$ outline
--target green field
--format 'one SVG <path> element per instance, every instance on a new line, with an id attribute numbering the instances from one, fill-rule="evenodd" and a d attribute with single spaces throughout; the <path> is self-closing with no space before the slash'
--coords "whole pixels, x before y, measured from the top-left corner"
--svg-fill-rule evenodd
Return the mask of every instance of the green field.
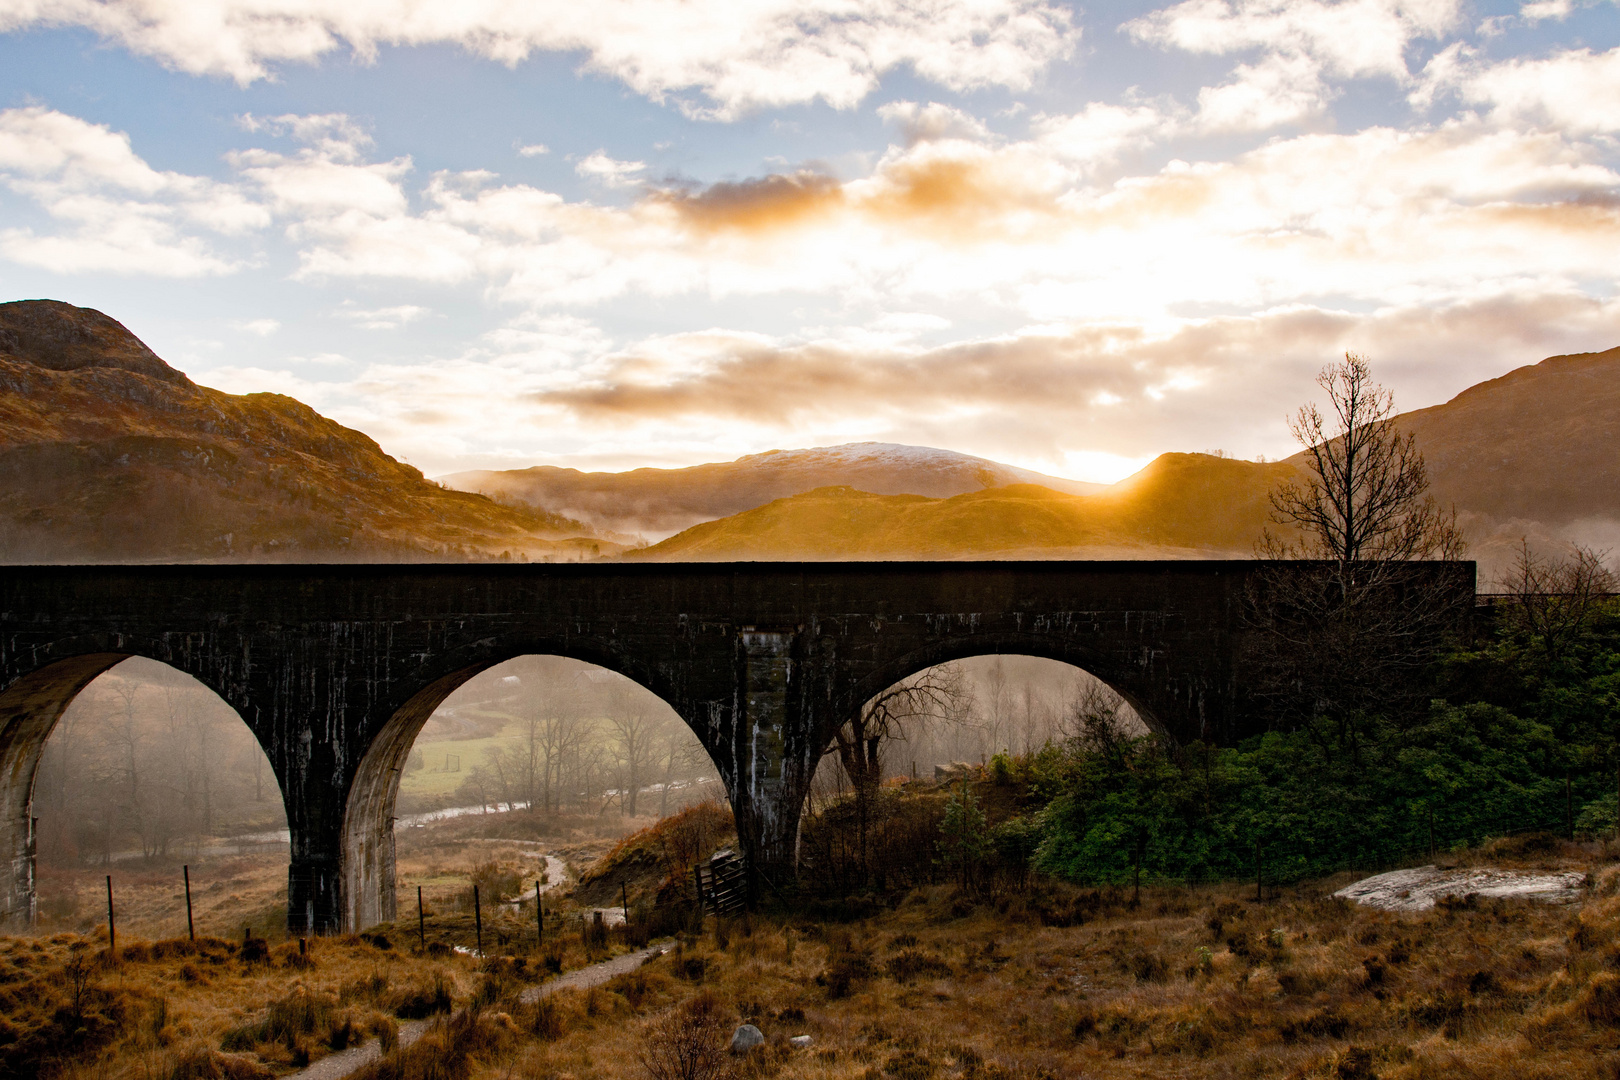
<path id="1" fill-rule="evenodd" d="M 488 710 L 468 709 L 464 713 L 472 718 L 506 720 L 497 735 L 471 738 L 433 739 L 429 728 L 414 746 L 400 784 L 400 794 L 408 806 L 418 801 L 437 805 L 453 795 L 475 766 L 488 764 L 487 754 L 493 748 L 516 743 L 520 737 L 511 718 L 505 714 Z M 425 768 L 412 769 L 417 753 L 425 760 Z"/>
<path id="2" fill-rule="evenodd" d="M 421 751 L 426 759 L 426 767 L 415 771 L 408 770 L 401 776 L 400 796 L 415 799 L 438 800 L 452 795 L 466 778 L 473 767 L 487 763 L 486 753 L 490 748 L 517 742 L 517 734 L 504 733 L 500 736 L 462 740 L 447 740 L 417 745 L 412 752 Z M 445 771 L 447 755 L 450 759 L 451 771 Z"/>

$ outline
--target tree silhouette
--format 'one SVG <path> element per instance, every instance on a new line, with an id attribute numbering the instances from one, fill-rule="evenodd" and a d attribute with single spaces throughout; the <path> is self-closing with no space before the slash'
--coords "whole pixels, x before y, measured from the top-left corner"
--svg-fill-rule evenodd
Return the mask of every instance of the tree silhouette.
<path id="1" fill-rule="evenodd" d="M 1362 733 L 1369 716 L 1399 714 L 1423 704 L 1424 678 L 1472 595 L 1444 573 L 1419 564 L 1420 560 L 1459 560 L 1467 550 L 1451 510 L 1442 510 L 1432 498 L 1423 457 L 1412 436 L 1399 431 L 1393 395 L 1374 381 L 1366 358 L 1347 353 L 1343 362 L 1328 364 L 1316 379 L 1329 401 L 1326 415 L 1314 404 L 1301 407 L 1289 427 L 1305 448 L 1303 475 L 1278 486 L 1271 494 L 1272 521 L 1288 530 L 1283 536 L 1266 530 L 1255 553 L 1266 562 L 1249 585 L 1250 647 L 1259 679 L 1251 689 L 1275 727 L 1329 721 L 1338 745 L 1358 755 Z"/>

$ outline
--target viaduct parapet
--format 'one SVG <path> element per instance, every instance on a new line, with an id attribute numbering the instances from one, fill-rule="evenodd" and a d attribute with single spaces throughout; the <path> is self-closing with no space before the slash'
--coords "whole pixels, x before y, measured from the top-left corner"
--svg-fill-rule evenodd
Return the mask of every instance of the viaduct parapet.
<path id="1" fill-rule="evenodd" d="M 793 873 L 801 808 L 813 773 L 835 730 L 871 697 L 904 677 L 941 662 L 993 653 L 1035 655 L 1080 666 L 1118 691 L 1149 723 L 1178 740 L 1231 738 L 1242 681 L 1239 644 L 1245 581 L 1257 564 L 1245 561 L 1142 562 L 343 565 L 12 567 L 0 570 L 0 928 L 21 929 L 34 917 L 33 781 L 44 742 L 69 702 L 95 677 L 131 655 L 160 661 L 193 676 L 231 705 L 258 738 L 280 782 L 291 834 L 288 929 L 301 933 L 359 929 L 395 917 L 393 814 L 401 770 L 418 731 L 445 697 L 474 674 L 517 656 L 548 653 L 594 663 L 629 677 L 667 701 L 704 744 L 726 786 L 750 866 L 774 882 Z M 1472 592 L 1473 564 L 1438 564 Z"/>

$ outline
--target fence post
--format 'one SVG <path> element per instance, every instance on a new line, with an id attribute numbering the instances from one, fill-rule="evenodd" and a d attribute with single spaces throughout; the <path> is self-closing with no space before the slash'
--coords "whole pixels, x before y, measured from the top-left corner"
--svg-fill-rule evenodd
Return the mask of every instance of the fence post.
<path id="1" fill-rule="evenodd" d="M 483 957 L 481 923 L 481 912 L 479 890 L 476 882 L 473 886 L 473 894 L 475 913 L 475 926 L 477 953 L 480 957 Z"/>
<path id="2" fill-rule="evenodd" d="M 106 878 L 107 904 L 109 928 L 109 953 L 115 953 L 116 947 L 116 938 L 113 893 L 110 873 Z"/>
<path id="3" fill-rule="evenodd" d="M 188 939 L 193 942 L 195 941 L 192 900 L 189 879 L 189 865 L 183 865 L 183 871 L 185 886 L 185 893 L 188 929 Z"/>
<path id="4" fill-rule="evenodd" d="M 420 946 L 425 950 L 425 913 L 423 899 L 423 890 L 421 885 L 418 885 L 418 891 L 419 939 Z"/>
<path id="5" fill-rule="evenodd" d="M 537 908 L 537 944 L 543 945 L 543 903 L 541 887 L 541 882 L 537 879 L 535 883 Z"/>
<path id="6" fill-rule="evenodd" d="M 630 924 L 630 911 L 628 906 L 627 885 L 625 881 L 621 881 L 621 892 L 626 930 L 628 931 Z"/>

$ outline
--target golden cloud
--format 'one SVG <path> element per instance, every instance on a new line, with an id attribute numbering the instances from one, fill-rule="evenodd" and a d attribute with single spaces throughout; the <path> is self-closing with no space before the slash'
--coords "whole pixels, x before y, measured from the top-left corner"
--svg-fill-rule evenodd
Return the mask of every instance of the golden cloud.
<path id="1" fill-rule="evenodd" d="M 772 231 L 802 225 L 844 204 L 843 188 L 836 178 L 807 168 L 788 174 L 773 174 L 740 182 L 717 183 L 696 192 L 661 190 L 649 195 L 650 202 L 672 208 L 686 224 L 700 231 L 734 230 L 751 233 Z"/>

